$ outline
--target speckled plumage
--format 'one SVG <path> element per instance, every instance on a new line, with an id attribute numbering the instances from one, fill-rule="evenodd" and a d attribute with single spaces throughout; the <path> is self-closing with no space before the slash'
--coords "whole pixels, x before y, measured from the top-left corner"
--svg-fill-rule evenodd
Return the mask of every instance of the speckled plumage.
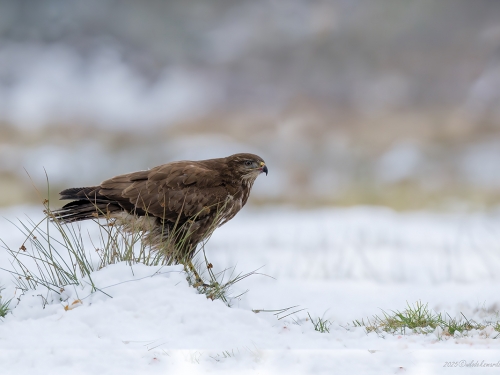
<path id="1" fill-rule="evenodd" d="M 167 256 L 169 263 L 178 263 L 193 256 L 197 244 L 204 240 L 218 227 L 233 218 L 246 203 L 255 180 L 260 173 L 268 171 L 263 159 L 253 154 L 236 154 L 223 158 L 195 161 L 177 161 L 158 166 L 149 170 L 120 175 L 104 181 L 99 186 L 66 189 L 60 193 L 62 200 L 74 200 L 53 213 L 61 222 L 74 222 L 99 217 L 111 218 L 128 231 L 138 230 L 145 233 L 144 239 L 153 247 L 168 252 Z M 168 241 L 172 248 L 166 249 L 161 245 Z M 180 241 L 181 237 L 188 241 Z M 172 241 L 174 234 L 176 238 Z"/>

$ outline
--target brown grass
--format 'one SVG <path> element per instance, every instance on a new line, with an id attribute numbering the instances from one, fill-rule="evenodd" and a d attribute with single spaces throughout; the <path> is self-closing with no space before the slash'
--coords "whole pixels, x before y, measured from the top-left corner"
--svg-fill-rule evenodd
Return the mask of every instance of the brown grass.
<path id="1" fill-rule="evenodd" d="M 158 128 L 149 132 L 135 133 L 102 129 L 91 124 L 70 125 L 66 124 L 55 124 L 30 132 L 5 124 L 0 125 L 0 148 L 3 143 L 13 145 L 18 152 L 45 144 L 60 145 L 76 144 L 85 140 L 97 141 L 112 156 L 119 152 L 123 157 L 129 149 L 137 150 L 168 149 L 169 142 L 193 136 L 221 136 L 259 150 L 269 159 L 271 175 L 277 168 L 287 180 L 281 183 L 291 187 L 279 196 L 269 197 L 252 194 L 249 204 L 292 204 L 303 207 L 338 205 L 343 206 L 360 205 L 385 205 L 399 210 L 446 207 L 452 202 L 461 201 L 473 208 L 481 208 L 499 204 L 500 192 L 457 180 L 453 157 L 455 151 L 469 144 L 498 137 L 498 128 L 491 119 L 476 119 L 456 108 L 433 110 L 422 112 L 405 111 L 365 114 L 330 108 L 312 100 L 298 99 L 278 112 L 246 111 L 216 113 Z M 415 178 L 392 184 L 374 181 L 373 173 L 365 175 L 365 169 L 370 167 L 370 162 L 379 158 L 396 142 L 408 140 L 417 143 L 430 153 L 433 161 L 445 160 L 443 174 L 445 181 L 435 190 L 421 188 L 422 182 Z M 3 170 L 0 163 L 0 206 L 40 202 L 21 166 L 15 172 L 10 169 Z M 328 171 L 353 172 L 345 184 L 318 192 L 313 189 L 313 174 L 317 168 Z M 145 152 L 143 163 L 146 168 L 166 161 L 153 153 Z M 344 171 L 338 169 L 345 161 L 331 160 L 340 146 L 347 163 Z M 53 185 L 51 198 L 57 199 L 57 192 L 72 185 L 60 182 L 59 186 Z M 99 182 L 99 177 L 89 176 L 89 184 Z M 111 175 L 128 171 L 109 171 Z"/>

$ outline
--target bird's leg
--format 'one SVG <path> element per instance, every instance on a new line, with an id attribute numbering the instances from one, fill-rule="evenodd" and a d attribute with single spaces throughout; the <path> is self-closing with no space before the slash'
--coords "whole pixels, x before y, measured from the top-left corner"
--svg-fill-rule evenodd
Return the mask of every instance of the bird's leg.
<path id="1" fill-rule="evenodd" d="M 208 285 L 204 283 L 191 261 L 192 260 L 188 260 L 185 265 L 194 276 L 195 278 L 195 284 L 192 285 L 195 287 L 197 287 L 202 286 L 207 287 Z"/>

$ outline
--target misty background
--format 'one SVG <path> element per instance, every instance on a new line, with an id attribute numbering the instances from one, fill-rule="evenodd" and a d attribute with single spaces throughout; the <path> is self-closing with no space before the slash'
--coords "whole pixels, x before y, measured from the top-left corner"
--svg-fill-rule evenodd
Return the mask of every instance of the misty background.
<path id="1" fill-rule="evenodd" d="M 229 0 L 115 1 L 111 0 L 59 1 L 0 0 L 0 206 L 40 202 L 47 190 L 45 170 L 50 180 L 50 196 L 54 198 L 62 188 L 92 185 L 115 175 L 148 168 L 174 160 L 220 157 L 239 152 L 259 153 L 269 166 L 269 175 L 256 181 L 250 204 L 289 204 L 301 206 L 372 204 L 404 209 L 464 207 L 480 209 L 500 203 L 500 1 L 422 0 L 409 2 L 389 0 L 274 1 L 266 0 L 242 1 Z"/>

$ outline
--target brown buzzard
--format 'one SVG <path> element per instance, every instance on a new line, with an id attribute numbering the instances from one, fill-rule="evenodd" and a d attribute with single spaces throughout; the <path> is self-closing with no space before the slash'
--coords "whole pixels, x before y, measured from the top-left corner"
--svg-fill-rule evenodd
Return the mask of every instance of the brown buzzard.
<path id="1" fill-rule="evenodd" d="M 157 251 L 163 251 L 167 264 L 188 264 L 192 267 L 191 260 L 199 243 L 210 236 L 215 229 L 233 218 L 246 203 L 255 180 L 263 171 L 267 175 L 268 169 L 262 158 L 254 154 L 240 153 L 223 158 L 195 161 L 177 161 L 158 166 L 149 170 L 120 175 L 104 181 L 98 186 L 65 189 L 60 193 L 62 200 L 73 200 L 53 213 L 59 221 L 66 223 L 95 218 L 106 218 L 114 220 L 117 225 L 121 225 L 128 231 L 138 230 L 144 233 L 144 240 Z"/>

